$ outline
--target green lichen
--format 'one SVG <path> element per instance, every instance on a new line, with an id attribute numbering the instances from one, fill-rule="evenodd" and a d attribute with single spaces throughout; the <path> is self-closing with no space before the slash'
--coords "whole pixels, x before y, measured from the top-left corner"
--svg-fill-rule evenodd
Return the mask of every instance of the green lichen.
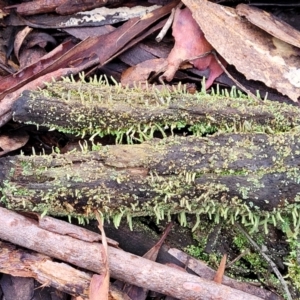
<path id="1" fill-rule="evenodd" d="M 30 98 L 25 104 L 29 112 L 28 119 L 21 119 L 22 122 L 46 126 L 67 133 L 77 134 L 82 137 L 87 135 L 93 137 L 98 136 L 102 137 L 109 134 L 115 136 L 118 143 L 125 140 L 129 143 L 140 142 L 151 139 L 155 133 L 160 133 L 164 137 L 166 131 L 181 130 L 185 128 L 193 134 L 198 136 L 220 132 L 255 132 L 268 133 L 285 132 L 298 129 L 300 121 L 299 115 L 292 106 L 265 100 L 263 104 L 252 99 L 246 98 L 234 91 L 222 93 L 218 92 L 210 95 L 203 92 L 190 95 L 181 87 L 172 91 L 167 89 L 159 90 L 153 87 L 144 90 L 140 87 L 128 88 L 121 87 L 120 84 L 109 85 L 107 78 L 103 77 L 98 80 L 94 78 L 90 83 L 85 82 L 81 75 L 82 79 L 79 83 L 67 78 L 62 82 L 56 82 L 49 84 L 45 90 L 30 93 Z M 18 121 L 18 115 L 14 114 L 14 118 Z"/>

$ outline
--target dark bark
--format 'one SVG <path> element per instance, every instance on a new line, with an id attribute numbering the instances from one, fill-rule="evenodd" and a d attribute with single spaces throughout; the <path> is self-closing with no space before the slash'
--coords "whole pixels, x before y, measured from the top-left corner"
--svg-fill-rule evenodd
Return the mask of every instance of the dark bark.
<path id="1" fill-rule="evenodd" d="M 285 132 L 300 124 L 298 107 L 270 101 L 258 102 L 250 99 L 229 97 L 224 96 L 192 95 L 181 92 L 158 91 L 153 88 L 143 89 L 139 88 L 133 89 L 127 89 L 117 86 L 110 86 L 102 82 L 97 84 L 57 82 L 47 88 L 47 90 L 35 92 L 25 92 L 21 98 L 14 104 L 13 111 L 14 120 L 21 122 L 46 126 L 59 129 L 61 131 L 84 135 L 96 135 L 115 134 L 120 141 L 125 135 L 130 142 L 135 139 L 144 140 L 152 137 L 154 131 L 162 131 L 167 127 L 171 129 L 187 127 L 189 131 L 197 135 L 218 131 L 266 132 L 270 133 L 277 132 Z"/>
<path id="2" fill-rule="evenodd" d="M 24 156 L 7 157 L 0 160 L 1 197 L 6 206 L 13 209 L 32 210 L 59 215 L 68 215 L 76 217 L 93 217 L 93 210 L 99 210 L 105 215 L 113 218 L 117 226 L 122 216 L 127 216 L 129 223 L 132 216 L 153 215 L 159 220 L 174 213 L 181 213 L 181 220 L 184 225 L 185 212 L 198 215 L 207 214 L 217 221 L 221 218 L 229 219 L 233 222 L 241 216 L 243 222 L 250 222 L 257 227 L 260 220 L 280 222 L 283 215 L 296 216 L 300 177 L 299 170 L 300 141 L 299 134 L 276 134 L 272 135 L 260 134 L 219 134 L 208 138 L 192 137 L 170 138 L 162 140 L 155 140 L 138 145 L 125 145 L 101 146 L 99 150 L 85 153 L 71 153 L 62 155 Z M 294 219 L 296 225 L 299 219 Z"/>

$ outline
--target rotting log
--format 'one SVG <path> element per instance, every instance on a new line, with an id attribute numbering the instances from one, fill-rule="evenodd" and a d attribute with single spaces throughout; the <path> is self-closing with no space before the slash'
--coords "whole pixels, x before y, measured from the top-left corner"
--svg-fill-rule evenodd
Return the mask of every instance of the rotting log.
<path id="1" fill-rule="evenodd" d="M 33 277 L 43 285 L 48 286 L 52 286 L 59 290 L 72 295 L 86 297 L 88 294 L 89 285 L 92 275 L 76 269 L 64 263 L 53 262 L 51 258 L 37 253 L 22 249 L 17 249 L 16 246 L 0 241 L 0 263 L 1 261 L 0 269 L 1 273 L 10 274 L 14 276 L 29 277 Z"/>
<path id="2" fill-rule="evenodd" d="M 102 80 L 95 80 L 91 83 L 79 82 L 63 82 L 56 82 L 49 85 L 46 90 L 36 91 L 26 91 L 15 103 L 12 109 L 14 120 L 25 123 L 47 126 L 68 133 L 93 136 L 111 134 L 115 135 L 120 142 L 125 136 L 130 143 L 135 140 L 142 141 L 152 138 L 155 131 L 160 131 L 163 135 L 166 128 L 172 130 L 187 127 L 190 132 L 196 135 L 214 132 L 264 132 L 268 133 L 279 132 L 286 132 L 292 129 L 297 129 L 300 124 L 299 107 L 272 101 L 258 101 L 237 96 L 237 92 L 226 95 L 213 96 L 199 93 L 192 95 L 187 93 L 182 90 L 170 92 L 167 88 L 158 91 L 153 87 L 146 89 L 137 88 L 127 89 L 117 85 L 109 85 Z"/>
<path id="3" fill-rule="evenodd" d="M 270 221 L 275 225 L 284 221 L 285 216 L 291 217 L 294 225 L 297 230 L 300 222 L 299 216 L 300 174 L 299 166 L 300 158 L 300 134 L 231 134 L 215 134 L 210 137 L 172 137 L 160 140 L 156 139 L 137 145 L 122 145 L 100 146 L 97 151 L 77 152 L 62 154 L 5 157 L 0 159 L 0 197 L 7 208 L 18 210 L 33 210 L 54 215 L 66 215 L 81 219 L 93 217 L 93 211 L 97 210 L 114 221 L 117 227 L 122 217 L 127 217 L 129 224 L 133 216 L 153 215 L 159 220 L 168 217 L 172 214 L 179 213 L 181 223 L 185 225 L 185 213 L 195 213 L 198 218 L 205 213 L 219 223 L 220 218 L 230 220 L 233 224 L 238 218 L 244 224 L 252 223 L 254 230 L 262 221 L 266 229 Z"/>

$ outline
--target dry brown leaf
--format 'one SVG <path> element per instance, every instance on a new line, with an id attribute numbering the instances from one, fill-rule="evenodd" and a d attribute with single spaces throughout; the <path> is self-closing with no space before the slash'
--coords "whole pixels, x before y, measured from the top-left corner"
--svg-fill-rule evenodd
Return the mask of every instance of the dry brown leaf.
<path id="1" fill-rule="evenodd" d="M 19 61 L 20 67 L 21 69 L 31 65 L 39 61 L 43 56 L 47 54 L 45 50 L 45 49 L 38 47 L 32 47 L 34 48 L 30 48 L 22 49 L 22 50 L 19 56 Z"/>
<path id="2" fill-rule="evenodd" d="M 33 29 L 27 26 L 22 30 L 17 33 L 14 44 L 14 52 L 17 59 L 19 60 L 19 55 L 20 49 L 23 43 L 23 42 L 27 36 Z"/>
<path id="3" fill-rule="evenodd" d="M 300 32 L 276 16 L 270 13 L 255 7 L 244 4 L 239 4 L 236 8 L 237 13 L 242 16 L 246 17 L 248 21 L 262 29 L 270 34 L 275 37 L 283 41 L 292 45 L 300 48 Z"/>
<path id="4" fill-rule="evenodd" d="M 121 80 L 122 85 L 126 86 L 130 86 L 134 85 L 135 82 L 146 82 L 149 76 L 152 72 L 158 73 L 164 71 L 165 71 L 166 67 L 167 67 L 167 63 L 166 59 L 162 58 L 159 58 L 155 59 L 147 60 L 134 66 L 127 69 L 122 73 Z"/>
<path id="5" fill-rule="evenodd" d="M 33 31 L 27 36 L 26 41 L 26 47 L 29 48 L 36 46 L 38 46 L 42 48 L 44 48 L 49 44 L 53 45 L 51 46 L 56 46 L 57 44 L 56 40 L 49 34 L 44 32 L 38 31 Z"/>
<path id="6" fill-rule="evenodd" d="M 224 254 L 222 258 L 219 266 L 215 276 L 214 279 L 214 280 L 216 283 L 220 283 L 221 285 L 223 278 L 226 266 L 226 264 L 227 254 Z"/>
<path id="7" fill-rule="evenodd" d="M 48 44 L 50 44 L 54 46 L 56 45 L 56 40 L 50 35 L 46 33 L 35 30 L 36 31 L 32 31 L 25 37 L 21 50 L 19 50 L 19 56 L 18 58 L 20 66 L 21 69 L 31 65 L 39 61 L 43 56 L 47 54 L 47 52 L 45 48 Z"/>
<path id="8" fill-rule="evenodd" d="M 170 222 L 167 226 L 163 234 L 160 238 L 158 242 L 148 251 L 143 255 L 143 257 L 153 261 L 156 261 L 157 256 L 160 249 L 165 240 L 173 226 L 173 222 Z"/>
<path id="9" fill-rule="evenodd" d="M 89 289 L 89 300 L 108 300 L 108 289 L 104 286 L 106 286 L 105 281 L 106 275 L 104 274 L 100 275 L 96 274 L 93 274 L 90 284 Z"/>
<path id="10" fill-rule="evenodd" d="M 233 64 L 237 70 L 245 75 L 247 79 L 259 80 L 263 82 L 268 86 L 276 89 L 281 93 L 296 102 L 300 94 L 300 70 L 299 49 L 279 40 L 243 19 L 237 14 L 235 9 L 229 7 L 225 7 L 205 0 L 182 0 L 191 10 L 195 19 L 205 34 L 206 38 L 223 58 L 230 64 Z"/>
<path id="11" fill-rule="evenodd" d="M 210 69 L 210 73 L 206 83 L 206 88 L 209 88 L 217 77 L 218 77 L 224 72 L 212 54 L 210 54 L 202 58 L 194 59 L 194 58 L 204 54 L 213 50 L 213 48 L 207 40 L 206 40 L 202 31 L 192 16 L 191 12 L 188 8 L 182 9 L 184 10 L 177 9 L 175 13 L 174 21 L 172 29 L 172 33 L 175 39 L 175 44 L 168 57 L 168 65 L 167 69 L 161 78 L 165 78 L 168 82 L 173 79 L 175 73 L 183 62 L 190 61 L 194 66 L 196 68 L 200 70 Z"/>
<path id="12" fill-rule="evenodd" d="M 7 13 L 5 13 L 1 8 L 0 10 L 0 19 L 3 19 L 6 15 L 7 17 Z"/>
<path id="13" fill-rule="evenodd" d="M 17 131 L 9 133 L 8 135 L 4 134 L 0 135 L 0 148 L 4 151 L 0 151 L 0 156 L 2 156 L 5 154 L 18 149 L 25 145 L 27 142 L 29 138 L 29 136 L 25 131 L 21 130 L 19 131 Z"/>

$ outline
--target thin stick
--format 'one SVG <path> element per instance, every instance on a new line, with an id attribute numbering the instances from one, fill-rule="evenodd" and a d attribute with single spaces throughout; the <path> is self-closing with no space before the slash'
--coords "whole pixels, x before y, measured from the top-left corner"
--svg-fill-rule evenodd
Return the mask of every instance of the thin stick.
<path id="1" fill-rule="evenodd" d="M 227 264 L 226 267 L 227 268 L 231 267 L 232 265 L 246 255 L 250 253 L 249 249 L 248 249 L 244 251 L 240 254 L 234 259 Z"/>
<path id="2" fill-rule="evenodd" d="M 253 246 L 253 247 L 257 249 L 264 258 L 269 264 L 273 270 L 279 280 L 284 288 L 288 300 L 292 300 L 292 298 L 287 285 L 284 279 L 278 269 L 276 265 L 271 259 L 270 257 L 265 254 L 266 250 L 261 249 L 257 243 L 251 238 L 247 232 L 243 229 L 241 225 L 236 223 L 236 225 L 238 228 L 245 236 L 248 240 Z"/>
<path id="3" fill-rule="evenodd" d="M 161 41 L 165 36 L 167 32 L 172 25 L 174 19 L 175 11 L 183 6 L 183 4 L 181 1 L 176 7 L 172 9 L 171 13 L 167 21 L 155 39 L 157 43 L 158 42 L 162 42 Z"/>
<path id="4" fill-rule="evenodd" d="M 221 67 L 222 69 L 233 82 L 242 90 L 250 97 L 251 97 L 257 101 L 261 103 L 263 103 L 263 101 L 259 99 L 249 90 L 240 83 L 233 77 L 232 76 L 227 70 L 219 59 L 215 50 L 212 50 L 211 52 L 214 56 L 216 60 Z"/>

